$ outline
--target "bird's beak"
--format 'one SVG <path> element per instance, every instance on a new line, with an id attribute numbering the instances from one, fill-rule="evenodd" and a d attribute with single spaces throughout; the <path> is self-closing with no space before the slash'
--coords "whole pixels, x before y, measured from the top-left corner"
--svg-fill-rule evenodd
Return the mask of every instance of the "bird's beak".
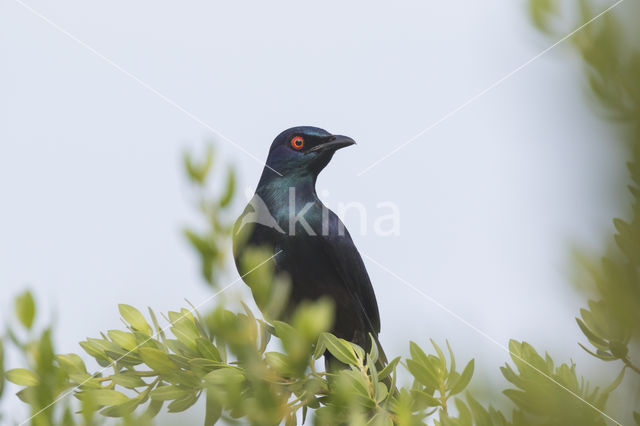
<path id="1" fill-rule="evenodd" d="M 339 149 L 344 148 L 356 144 L 356 142 L 351 138 L 346 136 L 340 135 L 333 135 L 324 143 L 318 145 L 312 148 L 308 151 L 309 153 L 313 152 L 324 151 L 335 151 Z"/>

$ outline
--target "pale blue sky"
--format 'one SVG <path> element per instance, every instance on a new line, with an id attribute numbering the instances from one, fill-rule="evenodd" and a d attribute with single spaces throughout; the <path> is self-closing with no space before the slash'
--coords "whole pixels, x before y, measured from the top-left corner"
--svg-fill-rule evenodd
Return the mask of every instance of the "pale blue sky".
<path id="1" fill-rule="evenodd" d="M 398 237 L 354 236 L 359 249 L 505 345 L 509 338 L 525 339 L 561 360 L 575 359 L 580 366 L 595 365 L 576 345 L 580 335 L 573 319 L 585 301 L 570 289 L 572 244 L 600 249 L 620 206 L 617 192 L 625 178 L 620 149 L 586 104 L 578 59 L 562 44 L 360 178 L 357 173 L 553 43 L 533 30 L 523 1 L 496 0 L 484 1 L 323 2 L 319 5 L 290 1 L 234 3 L 143 1 L 96 2 L 24 0 L 44 16 L 263 160 L 274 136 L 291 125 L 313 125 L 353 137 L 359 145 L 338 153 L 318 182 L 319 190 L 329 190 L 328 204 L 358 200 L 375 211 L 375 204 L 392 200 L 401 210 L 401 229 Z M 7 318 L 11 298 L 29 284 L 49 318 L 56 317 L 58 351 L 79 352 L 78 341 L 119 325 L 116 303 L 150 306 L 160 312 L 185 306 L 184 297 L 197 304 L 211 294 L 200 280 L 196 258 L 179 233 L 182 226 L 195 220 L 180 161 L 183 148 L 199 148 L 215 134 L 44 21 L 14 0 L 0 1 L 0 194 L 1 198 L 0 243 L 1 310 Z M 508 355 L 475 331 L 420 296 L 373 263 L 365 260 L 377 294 L 383 323 L 381 340 L 390 354 L 407 354 L 409 339 L 425 344 L 430 336 L 441 342 L 447 337 L 461 360 L 477 357 L 477 371 L 488 371 L 495 379 Z M 263 166 L 228 142 L 217 139 L 219 157 L 238 166 L 241 189 L 254 187 Z M 23 412 L 11 398 L 5 398 L 5 408 L 19 421 Z M 343 218 L 350 228 L 357 229 L 356 216 Z"/>

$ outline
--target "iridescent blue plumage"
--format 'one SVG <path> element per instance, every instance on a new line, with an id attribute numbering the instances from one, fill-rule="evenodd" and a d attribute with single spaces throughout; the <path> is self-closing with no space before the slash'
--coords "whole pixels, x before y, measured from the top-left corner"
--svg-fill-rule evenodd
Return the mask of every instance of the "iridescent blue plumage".
<path id="1" fill-rule="evenodd" d="M 267 247 L 273 254 L 278 253 L 273 260 L 276 272 L 286 272 L 292 283 L 290 296 L 283 320 L 302 300 L 315 300 L 324 296 L 333 300 L 336 310 L 333 334 L 367 348 L 371 345 L 369 333 L 373 335 L 376 341 L 380 328 L 379 312 L 373 288 L 363 262 L 348 232 L 338 217 L 321 202 L 316 193 L 315 185 L 318 175 L 329 162 L 337 150 L 355 143 L 351 138 L 332 134 L 322 129 L 307 126 L 288 129 L 277 136 L 271 146 L 266 164 L 254 197 L 237 222 L 235 231 L 237 235 L 248 223 L 252 225 L 241 239 L 234 241 L 234 254 L 239 272 L 245 274 L 240 259 L 248 247 Z M 381 349 L 381 363 L 387 362 Z"/>

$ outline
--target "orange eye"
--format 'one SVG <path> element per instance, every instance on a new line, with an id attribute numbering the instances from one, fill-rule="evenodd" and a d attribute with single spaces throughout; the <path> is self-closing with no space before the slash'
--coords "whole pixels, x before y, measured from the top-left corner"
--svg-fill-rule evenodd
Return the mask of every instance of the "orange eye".
<path id="1" fill-rule="evenodd" d="M 304 141 L 302 137 L 300 136 L 295 136 L 291 141 L 291 145 L 294 149 L 298 150 L 302 149 L 304 145 Z"/>

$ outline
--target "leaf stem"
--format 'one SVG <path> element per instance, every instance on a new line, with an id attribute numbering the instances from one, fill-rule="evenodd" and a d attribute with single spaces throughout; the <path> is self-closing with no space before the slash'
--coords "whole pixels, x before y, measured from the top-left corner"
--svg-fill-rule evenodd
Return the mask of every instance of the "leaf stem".
<path id="1" fill-rule="evenodd" d="M 632 364 L 628 357 L 626 357 L 622 358 L 622 360 L 627 367 L 628 367 L 638 374 L 640 374 L 640 368 Z"/>

